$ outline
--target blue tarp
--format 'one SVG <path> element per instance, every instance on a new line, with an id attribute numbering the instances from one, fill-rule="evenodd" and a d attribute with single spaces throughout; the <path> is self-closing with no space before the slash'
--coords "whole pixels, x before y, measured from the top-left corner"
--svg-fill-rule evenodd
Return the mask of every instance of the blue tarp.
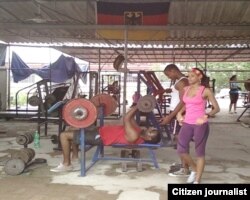
<path id="1" fill-rule="evenodd" d="M 16 82 L 16 83 L 27 78 L 28 77 L 33 73 L 33 70 L 29 68 L 15 52 L 12 53 L 11 69 L 13 76 L 14 82 Z"/>
<path id="2" fill-rule="evenodd" d="M 78 65 L 72 57 L 67 57 L 63 55 L 60 56 L 57 61 L 49 65 L 43 67 L 39 69 L 32 69 L 27 66 L 15 52 L 13 52 L 12 55 L 11 69 L 13 76 L 14 82 L 18 82 L 25 79 L 33 73 L 34 73 L 40 76 L 41 78 L 50 80 L 52 82 L 57 83 L 61 83 L 66 81 L 67 80 L 72 78 L 77 72 L 81 72 L 82 71 Z M 87 67 L 85 69 L 87 72 Z"/>

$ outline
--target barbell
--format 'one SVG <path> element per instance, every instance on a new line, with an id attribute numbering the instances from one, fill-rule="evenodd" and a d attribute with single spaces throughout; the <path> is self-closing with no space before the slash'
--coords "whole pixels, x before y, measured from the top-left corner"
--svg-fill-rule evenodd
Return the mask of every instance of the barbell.
<path id="1" fill-rule="evenodd" d="M 107 116 L 113 113 L 117 108 L 118 104 L 116 100 L 111 96 L 107 94 L 99 94 L 91 98 L 91 100 L 80 98 L 73 99 L 67 102 L 64 106 L 62 112 L 63 119 L 67 122 L 66 123 L 74 127 L 79 128 L 85 128 L 91 125 L 96 121 L 98 114 L 97 108 L 101 106 L 103 106 L 104 112 L 104 116 Z"/>
<path id="2" fill-rule="evenodd" d="M 138 100 L 137 105 L 138 110 L 142 112 L 147 113 L 152 112 L 156 106 L 156 100 L 154 96 L 150 95 L 146 95 L 142 97 Z"/>

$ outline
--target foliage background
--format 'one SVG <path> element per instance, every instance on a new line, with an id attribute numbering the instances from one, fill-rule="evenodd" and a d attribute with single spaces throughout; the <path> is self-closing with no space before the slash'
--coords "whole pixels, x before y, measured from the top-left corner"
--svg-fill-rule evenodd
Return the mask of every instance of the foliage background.
<path id="1" fill-rule="evenodd" d="M 236 74 L 238 80 L 246 80 L 250 79 L 250 63 L 228 63 L 224 62 L 226 63 L 207 63 L 206 69 L 207 68 L 206 74 L 210 77 L 210 80 L 215 79 L 215 93 L 217 93 L 223 88 L 229 88 L 229 79 L 231 76 Z M 197 64 L 193 63 L 181 64 L 176 63 L 177 66 L 182 70 L 184 74 L 188 72 L 192 67 L 197 67 L 204 70 L 206 65 L 202 64 Z M 166 80 L 165 74 L 157 73 L 157 77 L 158 76 L 160 81 L 162 81 Z M 239 84 L 243 91 L 245 90 L 244 83 Z M 161 71 L 163 70 L 162 67 L 156 66 L 155 65 L 155 69 L 158 71 L 161 67 Z"/>

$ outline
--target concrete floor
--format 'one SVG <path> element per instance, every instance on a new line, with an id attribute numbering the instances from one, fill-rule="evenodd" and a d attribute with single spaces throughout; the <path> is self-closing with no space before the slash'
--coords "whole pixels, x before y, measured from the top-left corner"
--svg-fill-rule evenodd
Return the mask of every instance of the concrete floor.
<path id="1" fill-rule="evenodd" d="M 34 165 L 20 175 L 16 176 L 6 175 L 3 169 L 3 163 L 0 167 L 0 199 L 19 200 L 92 200 L 131 200 L 135 199 L 154 200 L 167 200 L 167 183 L 185 183 L 186 179 L 173 177 L 168 176 L 167 172 L 170 165 L 174 162 L 180 162 L 174 149 L 169 147 L 156 150 L 157 159 L 161 169 L 154 169 L 151 163 L 144 163 L 142 172 L 136 172 L 134 164 L 132 162 L 127 173 L 121 172 L 121 163 L 118 161 L 99 161 L 87 172 L 87 176 L 81 177 L 79 171 L 66 173 L 54 173 L 49 171 L 50 168 L 57 165 L 61 160 L 61 153 L 53 150 L 56 145 L 52 144 L 50 140 L 50 135 L 58 133 L 55 125 L 49 125 L 49 136 L 42 136 L 41 141 L 41 148 L 36 150 L 36 158 L 43 158 L 47 159 L 47 164 L 42 164 Z M 250 131 L 249 127 L 244 127 L 241 123 L 235 121 L 244 108 L 238 108 L 238 114 L 228 115 L 227 108 L 228 102 L 224 100 L 218 100 L 222 110 L 214 119 L 210 119 L 211 123 L 211 129 L 207 147 L 206 165 L 202 183 L 250 183 Z M 0 123 L 0 161 L 9 156 L 11 151 L 22 148 L 20 145 L 16 144 L 14 135 L 25 131 L 29 131 L 33 132 L 36 128 L 36 124 L 32 122 L 14 121 L 6 121 L 2 120 Z M 110 148 L 106 148 L 106 153 L 112 155 L 119 155 L 119 149 Z M 250 115 L 248 111 L 241 119 L 246 124 L 250 124 Z M 93 149 L 87 153 L 88 159 L 93 155 Z M 143 157 L 148 155 L 146 151 L 142 150 Z M 120 123 L 120 121 L 116 120 L 108 123 Z M 28 147 L 33 148 L 33 143 Z"/>

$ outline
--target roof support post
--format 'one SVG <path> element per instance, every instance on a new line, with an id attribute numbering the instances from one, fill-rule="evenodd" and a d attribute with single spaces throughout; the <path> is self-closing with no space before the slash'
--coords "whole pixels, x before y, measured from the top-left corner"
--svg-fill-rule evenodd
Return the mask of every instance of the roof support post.
<path id="1" fill-rule="evenodd" d="M 128 41 L 128 28 L 127 25 L 124 31 L 124 39 L 125 37 L 124 45 L 125 43 L 124 48 L 124 59 L 125 57 L 124 64 L 124 72 L 123 87 L 123 116 L 125 116 L 126 110 L 126 95 L 127 79 L 127 72 L 128 74 L 127 70 L 128 72 L 127 68 L 128 70 L 127 65 L 127 53 L 128 55 L 127 50 L 128 50 L 127 47 L 128 43 L 127 45 Z"/>
<path id="2" fill-rule="evenodd" d="M 206 76 L 207 73 L 207 49 L 205 49 L 205 67 L 204 70 Z"/>
<path id="3" fill-rule="evenodd" d="M 99 95 L 101 92 L 100 87 L 101 89 L 101 51 L 99 47 L 98 52 L 98 91 Z"/>

